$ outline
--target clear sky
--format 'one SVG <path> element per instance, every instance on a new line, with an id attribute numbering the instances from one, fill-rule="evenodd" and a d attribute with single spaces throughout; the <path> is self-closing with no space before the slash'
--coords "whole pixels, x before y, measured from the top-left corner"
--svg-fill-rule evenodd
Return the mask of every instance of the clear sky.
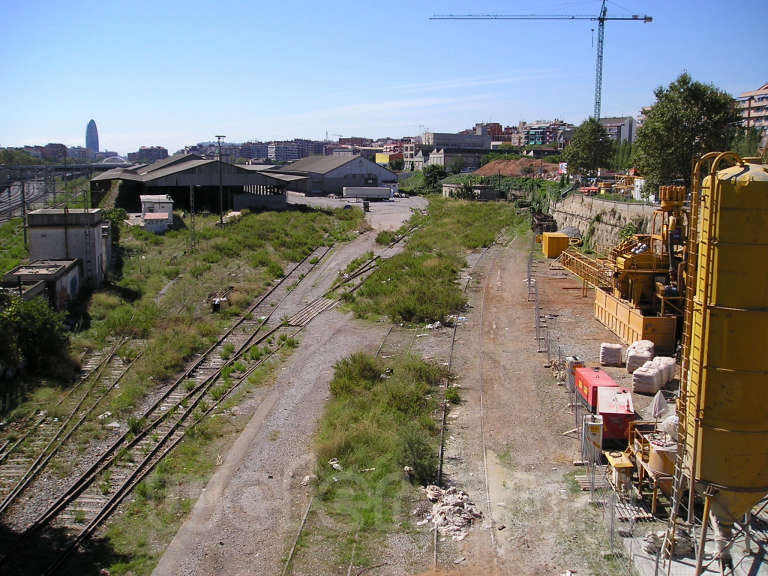
<path id="1" fill-rule="evenodd" d="M 596 23 L 587 21 L 429 21 L 433 13 L 598 14 L 600 1 L 525 0 L 357 1 L 204 1 L 59 2 L 0 0 L 3 37 L 0 47 L 0 147 L 59 142 L 83 146 L 87 121 L 93 117 L 98 125 L 101 147 L 125 153 L 144 145 L 163 145 L 171 151 L 224 133 L 229 141 L 313 138 L 359 135 L 373 137 L 414 135 L 425 129 L 452 133 L 484 120 L 512 124 L 525 120 L 560 118 L 577 124 L 593 111 Z M 671 82 L 682 71 L 736 95 L 768 81 L 766 58 L 768 1 L 734 3 L 723 0 L 624 0 L 608 3 L 608 15 L 650 14 L 654 23 L 610 22 L 606 24 L 602 115 L 636 115 L 641 107 L 653 102 L 653 88 Z"/>

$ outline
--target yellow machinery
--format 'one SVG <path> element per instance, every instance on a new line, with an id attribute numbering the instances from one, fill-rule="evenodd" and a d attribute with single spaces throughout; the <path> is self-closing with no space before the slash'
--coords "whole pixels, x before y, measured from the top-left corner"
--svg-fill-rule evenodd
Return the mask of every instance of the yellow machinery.
<path id="1" fill-rule="evenodd" d="M 768 380 L 768 166 L 745 161 L 733 153 L 709 153 L 695 167 L 692 188 L 687 270 L 683 338 L 683 371 L 678 409 L 681 440 L 675 470 L 676 494 L 665 548 L 672 550 L 679 502 L 687 477 L 689 486 L 688 523 L 693 522 L 693 494 L 703 495 L 705 503 L 696 574 L 700 574 L 710 512 L 716 528 L 722 565 L 730 564 L 729 540 L 733 523 L 739 522 L 768 491 L 768 410 L 765 403 Z M 705 168 L 709 174 L 701 181 L 699 174 Z"/>
<path id="2" fill-rule="evenodd" d="M 559 232 L 543 232 L 542 237 L 542 247 L 543 253 L 546 258 L 557 258 L 565 250 L 570 246 L 570 238 L 566 234 Z"/>
<path id="3" fill-rule="evenodd" d="M 595 287 L 595 316 L 626 343 L 644 339 L 652 340 L 660 353 L 673 353 L 676 348 L 678 320 L 682 313 L 683 276 L 688 219 L 683 207 L 685 188 L 681 186 L 664 186 L 659 189 L 661 206 L 653 213 L 650 234 L 634 234 L 610 250 L 607 260 L 595 260 L 569 249 L 559 258 L 562 265 Z"/>

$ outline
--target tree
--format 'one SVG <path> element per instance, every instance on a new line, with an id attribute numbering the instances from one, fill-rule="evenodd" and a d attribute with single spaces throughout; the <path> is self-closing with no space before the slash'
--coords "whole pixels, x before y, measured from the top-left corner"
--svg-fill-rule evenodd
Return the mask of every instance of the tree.
<path id="1" fill-rule="evenodd" d="M 666 88 L 660 87 L 655 90 L 656 101 L 647 114 L 645 122 L 638 130 L 634 146 L 634 164 L 646 182 L 646 187 L 655 190 L 660 185 L 682 179 L 686 185 L 690 184 L 692 164 L 695 158 L 709 151 L 726 150 L 728 142 L 728 136 L 739 117 L 730 95 L 712 85 L 693 81 L 687 73 L 683 73 Z"/>
<path id="2" fill-rule="evenodd" d="M 401 158 L 395 158 L 389 161 L 389 166 L 392 171 L 402 171 L 404 166 L 404 160 Z"/>
<path id="3" fill-rule="evenodd" d="M 452 174 L 456 174 L 460 173 L 465 166 L 465 161 L 462 156 L 458 156 L 451 161 L 449 165 L 449 170 Z"/>
<path id="4" fill-rule="evenodd" d="M 738 127 L 733 130 L 728 148 L 742 156 L 756 156 L 760 155 L 758 150 L 762 135 L 761 131 L 753 127 L 748 128 Z"/>
<path id="5" fill-rule="evenodd" d="M 590 118 L 575 129 L 572 139 L 564 151 L 563 155 L 568 164 L 569 172 L 576 172 L 595 176 L 598 168 L 610 166 L 613 149 L 613 145 L 605 129 L 594 118 Z"/>
<path id="6" fill-rule="evenodd" d="M 617 171 L 630 169 L 632 165 L 632 145 L 629 140 L 625 140 L 620 143 L 616 142 L 613 143 L 613 155 L 612 168 Z"/>
<path id="7" fill-rule="evenodd" d="M 440 193 L 440 181 L 446 177 L 446 172 L 444 167 L 440 165 L 430 165 L 425 167 L 423 171 L 425 188 L 425 193 Z"/>

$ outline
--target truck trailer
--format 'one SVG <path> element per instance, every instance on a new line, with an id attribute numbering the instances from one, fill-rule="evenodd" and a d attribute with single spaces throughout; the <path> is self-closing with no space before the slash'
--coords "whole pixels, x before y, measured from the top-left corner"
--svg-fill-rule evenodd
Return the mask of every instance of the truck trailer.
<path id="1" fill-rule="evenodd" d="M 391 187 L 382 186 L 380 187 L 343 187 L 343 198 L 357 198 L 367 200 L 388 200 L 394 197 L 394 192 Z"/>

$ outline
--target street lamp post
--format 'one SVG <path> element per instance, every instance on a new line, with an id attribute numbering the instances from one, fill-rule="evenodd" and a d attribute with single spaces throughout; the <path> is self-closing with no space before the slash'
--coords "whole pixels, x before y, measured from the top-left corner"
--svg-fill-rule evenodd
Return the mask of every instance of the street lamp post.
<path id="1" fill-rule="evenodd" d="M 221 140 L 226 137 L 223 135 L 216 135 L 218 142 L 219 183 L 219 202 L 220 224 L 224 225 L 223 224 L 223 196 L 222 173 L 222 165 L 221 144 Z"/>

